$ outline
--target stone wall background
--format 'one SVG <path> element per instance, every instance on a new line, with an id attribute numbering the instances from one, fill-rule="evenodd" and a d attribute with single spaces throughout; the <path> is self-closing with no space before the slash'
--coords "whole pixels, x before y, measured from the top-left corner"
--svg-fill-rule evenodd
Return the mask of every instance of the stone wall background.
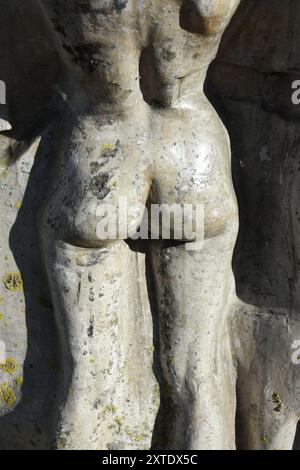
<path id="1" fill-rule="evenodd" d="M 222 41 L 217 59 L 210 69 L 206 85 L 207 94 L 225 123 L 231 137 L 233 157 L 233 174 L 240 210 L 240 232 L 233 262 L 237 286 L 237 294 L 241 302 L 263 309 L 273 316 L 282 311 L 297 322 L 299 315 L 299 248 L 298 244 L 299 224 L 298 208 L 299 196 L 299 130 L 300 108 L 291 104 L 291 82 L 300 76 L 300 59 L 297 48 L 300 43 L 300 3 L 296 0 L 243 0 Z M 0 383 L 9 385 L 6 402 L 2 400 L 0 411 L 0 449 L 45 448 L 48 426 L 55 394 L 59 365 L 56 352 L 56 336 L 50 299 L 41 264 L 36 226 L 38 210 L 47 188 L 47 178 L 54 156 L 51 152 L 51 124 L 62 105 L 61 83 L 63 72 L 51 38 L 36 0 L 0 0 L 0 78 L 6 82 L 9 119 L 14 130 L 0 138 L 1 159 L 4 159 L 10 145 L 13 159 L 33 142 L 26 155 L 0 175 L 0 340 L 4 340 L 13 370 L 0 370 Z M 4 274 L 21 271 L 25 286 L 19 293 L 7 290 L 2 281 Z M 295 446 L 300 449 L 300 438 Z M 19 403 L 12 407 L 15 398 Z M 34 141 L 41 135 L 41 141 Z"/>
<path id="2" fill-rule="evenodd" d="M 243 302 L 254 306 L 272 316 L 287 315 L 288 322 L 299 321 L 299 220 L 300 107 L 293 105 L 291 100 L 293 80 L 299 79 L 300 65 L 299 49 L 300 45 L 300 3 L 296 0 L 243 0 L 223 38 L 217 58 L 210 68 L 206 84 L 206 92 L 222 119 L 230 135 L 232 150 L 232 168 L 240 215 L 240 230 L 233 262 L 238 298 Z M 278 363 L 276 372 L 279 377 L 281 373 Z M 266 352 L 268 346 L 265 340 Z"/>
<path id="3" fill-rule="evenodd" d="M 0 340 L 5 342 L 7 356 L 11 361 L 5 369 L 0 370 L 0 383 L 2 398 L 0 408 L 0 449 L 37 449 L 46 447 L 46 432 L 55 395 L 55 383 L 59 366 L 56 353 L 56 336 L 50 299 L 43 273 L 38 245 L 37 214 L 47 187 L 47 179 L 52 158 L 50 141 L 52 137 L 44 131 L 54 118 L 60 105 L 56 88 L 61 72 L 60 63 L 38 6 L 38 2 L 34 0 L 0 0 L 0 77 L 6 84 L 6 96 L 7 106 L 0 105 L 0 112 L 7 114 L 13 130 L 0 136 L 0 300 Z M 19 292 L 10 291 L 3 284 L 3 275 L 20 271 L 24 282 L 23 289 Z M 1 171 L 4 166 L 8 149 L 12 162 L 28 147 L 29 151 L 6 171 Z"/>

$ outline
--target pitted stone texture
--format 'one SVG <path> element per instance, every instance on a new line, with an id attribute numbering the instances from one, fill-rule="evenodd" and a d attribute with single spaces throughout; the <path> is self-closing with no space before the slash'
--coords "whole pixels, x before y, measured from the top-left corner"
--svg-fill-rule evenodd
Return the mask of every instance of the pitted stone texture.
<path id="1" fill-rule="evenodd" d="M 290 101 L 290 82 L 298 76 L 298 7 L 296 2 L 242 0 L 208 78 L 209 94 L 229 130 L 233 151 L 233 172 L 240 210 L 241 229 L 233 263 L 238 299 L 235 295 L 231 261 L 237 229 L 236 205 L 231 182 L 230 151 L 227 133 L 201 90 L 207 68 L 217 52 L 220 37 L 237 3 L 219 0 L 171 1 L 109 1 L 39 2 L 54 7 L 48 18 L 43 18 L 37 2 L 15 0 L 5 5 L 0 49 L 3 78 L 9 83 L 7 120 L 13 127 L 10 140 L 1 136 L 1 277 L 0 330 L 7 346 L 6 360 L 0 366 L 1 386 L 0 448 L 133 449 L 151 447 L 166 448 L 235 448 L 256 449 L 292 448 L 298 416 L 298 366 L 292 362 L 293 342 L 299 338 L 298 305 L 298 158 L 298 110 Z M 204 201 L 208 215 L 203 253 L 186 253 L 181 246 L 164 246 L 158 242 L 147 247 L 96 239 L 87 200 L 98 204 L 123 192 L 142 202 Z M 31 170 L 35 148 L 7 170 L 7 163 L 18 159 L 41 133 L 43 138 Z M 133 219 L 133 231 L 138 228 L 141 213 Z M 56 121 L 49 135 L 44 130 L 52 121 Z M 237 437 L 233 424 L 237 407 Z M 19 32 L 13 39 L 8 29 Z"/>
<path id="2" fill-rule="evenodd" d="M 240 210 L 240 231 L 233 262 L 238 297 L 243 304 L 234 318 L 237 323 L 233 340 L 242 343 L 237 352 L 238 374 L 238 448 L 247 449 L 260 448 L 264 449 L 285 448 L 290 449 L 293 445 L 296 425 L 299 419 L 300 403 L 298 397 L 299 365 L 292 363 L 294 341 L 299 339 L 299 286 L 298 277 L 299 229 L 298 225 L 299 187 L 299 117 L 300 108 L 292 103 L 292 83 L 299 75 L 299 20 L 300 10 L 298 2 L 283 3 L 278 0 L 266 1 L 244 0 L 225 35 L 216 60 L 210 71 L 207 82 L 208 93 L 222 117 L 231 137 L 233 174 Z M 278 393 L 283 403 L 278 412 L 272 400 L 273 393 Z"/>

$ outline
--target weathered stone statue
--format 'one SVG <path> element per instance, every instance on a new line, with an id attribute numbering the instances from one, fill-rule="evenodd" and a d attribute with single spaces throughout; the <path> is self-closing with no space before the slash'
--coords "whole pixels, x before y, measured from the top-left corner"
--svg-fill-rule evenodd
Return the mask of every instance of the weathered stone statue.
<path id="1" fill-rule="evenodd" d="M 150 249 L 157 298 L 161 365 L 173 410 L 166 446 L 172 448 L 234 448 L 234 375 L 230 350 L 227 319 L 231 307 L 234 288 L 231 261 L 237 230 L 237 209 L 231 180 L 230 153 L 227 133 L 202 91 L 208 65 L 215 56 L 224 29 L 238 4 L 237 0 L 228 2 L 203 0 L 197 1 L 77 1 L 42 1 L 58 34 L 61 52 L 68 66 L 74 89 L 67 111 L 61 118 L 55 137 L 53 188 L 40 222 L 40 233 L 60 337 L 64 376 L 57 418 L 54 422 L 57 444 L 65 448 L 136 448 L 136 439 L 130 440 L 132 423 L 145 422 L 147 433 L 151 434 L 151 390 L 144 391 L 138 402 L 132 404 L 126 362 L 137 360 L 130 357 L 131 342 L 139 340 L 129 326 L 142 307 L 139 303 L 139 278 L 145 274 L 137 271 L 139 261 L 124 240 L 102 239 L 97 235 L 97 208 L 106 201 L 118 207 L 120 196 L 127 198 L 128 204 L 143 203 L 128 222 L 129 237 L 139 229 L 146 204 L 204 204 L 205 242 L 202 251 L 187 251 L 182 239 L 166 248 L 162 242 L 152 243 Z M 119 410 L 113 426 L 107 415 L 113 405 Z M 140 374 L 146 376 L 146 362 L 139 360 Z"/>
<path id="2" fill-rule="evenodd" d="M 230 146 L 227 132 L 203 91 L 207 70 L 216 55 L 224 31 L 240 2 L 235 0 L 30 0 L 26 3 L 14 0 L 0 19 L 0 32 L 13 47 L 10 53 L 0 43 L 0 79 L 6 82 L 7 108 L 0 108 L 0 123 L 10 131 L 0 135 L 0 205 L 0 223 L 10 229 L 0 230 L 0 448 L 113 449 L 227 449 L 292 448 L 299 414 L 298 399 L 297 349 L 290 349 L 300 337 L 296 287 L 285 288 L 284 276 L 297 287 L 297 182 L 288 175 L 290 148 L 283 158 L 284 162 L 269 168 L 269 143 L 259 148 L 270 130 L 285 142 L 285 124 L 272 115 L 272 127 L 260 109 L 251 110 L 247 100 L 258 103 L 260 94 L 269 111 L 296 119 L 294 111 L 275 99 L 258 70 L 270 75 L 273 89 L 293 64 L 284 65 L 277 76 L 280 54 L 272 42 L 266 56 L 275 58 L 268 69 L 265 60 L 255 64 L 265 38 L 252 48 L 253 22 L 266 21 L 261 27 L 262 37 L 278 23 L 268 22 L 268 11 L 283 11 L 292 18 L 291 11 L 278 0 L 242 0 L 239 12 L 210 75 L 211 94 L 227 119 L 233 144 L 234 172 L 241 214 L 241 229 L 238 246 L 242 254 L 234 258 L 235 280 L 231 266 L 238 228 L 238 209 L 232 182 Z M 157 232 L 149 223 L 149 240 L 136 239 L 154 204 L 172 207 L 190 205 L 204 208 L 204 241 L 201 248 L 193 243 L 203 236 L 191 213 L 188 221 L 184 213 L 178 224 L 192 223 L 195 239 L 178 235 L 175 219 L 171 217 L 171 239 L 164 239 L 163 220 Z M 281 222 L 278 226 L 255 196 L 270 185 L 270 173 L 274 188 L 272 201 L 277 200 L 278 187 L 290 188 L 280 196 Z M 124 199 L 130 210 L 125 229 L 119 222 L 109 226 L 105 237 L 98 231 L 105 218 L 103 208 L 114 207 L 122 217 Z M 293 254 L 292 266 L 279 246 L 266 256 L 264 234 L 253 241 L 250 236 L 265 225 L 259 218 L 270 221 L 269 245 L 289 246 Z M 19 158 L 39 135 L 41 143 Z M 283 226 L 290 227 L 293 235 L 281 234 Z M 246 191 L 254 177 L 255 191 Z M 280 41 L 278 33 L 267 36 Z M 291 140 L 297 131 L 290 129 Z M 38 52 L 24 54 L 26 49 Z"/>

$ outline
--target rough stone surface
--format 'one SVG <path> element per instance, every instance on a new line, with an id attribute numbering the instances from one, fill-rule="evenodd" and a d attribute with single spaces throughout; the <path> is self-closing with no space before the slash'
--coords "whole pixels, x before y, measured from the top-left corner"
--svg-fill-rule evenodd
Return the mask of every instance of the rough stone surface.
<path id="1" fill-rule="evenodd" d="M 298 1 L 284 2 L 278 0 L 242 1 L 234 18 L 225 34 L 215 62 L 210 70 L 207 82 L 207 93 L 221 116 L 231 138 L 233 176 L 239 207 L 240 230 L 233 260 L 237 297 L 243 305 L 236 310 L 233 343 L 237 342 L 237 386 L 238 398 L 237 443 L 240 448 L 259 448 L 264 449 L 291 448 L 300 411 L 299 394 L 299 366 L 292 364 L 293 342 L 299 339 L 299 235 L 298 209 L 299 199 L 299 130 L 300 108 L 292 103 L 292 82 L 299 78 L 300 67 L 298 55 L 300 6 Z M 277 394 L 281 397 L 282 405 L 279 409 L 274 406 L 274 398 Z"/>
<path id="2" fill-rule="evenodd" d="M 208 73 L 206 92 L 230 133 L 233 158 L 232 171 L 239 208 L 240 230 L 234 255 L 238 224 L 237 206 L 232 183 L 229 139 L 224 126 L 202 91 L 207 69 L 216 54 L 223 32 L 240 1 L 236 0 L 56 1 L 11 0 L 5 7 L 0 26 L 0 78 L 7 83 L 7 107 L 0 109 L 0 118 L 11 124 L 13 130 L 0 136 L 1 161 L 0 200 L 0 339 L 6 343 L 5 361 L 0 363 L 0 448 L 115 449 L 171 448 L 185 449 L 292 449 L 299 413 L 298 398 L 300 366 L 292 363 L 292 343 L 300 338 L 298 298 L 297 154 L 298 108 L 291 104 L 291 81 L 298 77 L 297 24 L 300 9 L 295 1 L 243 0 L 224 36 L 216 60 Z M 102 240 L 96 235 L 97 208 L 105 202 L 117 204 L 118 196 L 126 196 L 131 204 L 202 202 L 205 208 L 205 239 L 202 251 L 186 251 L 184 243 L 143 242 Z M 142 207 L 131 216 L 129 233 L 133 235 L 141 223 Z"/>

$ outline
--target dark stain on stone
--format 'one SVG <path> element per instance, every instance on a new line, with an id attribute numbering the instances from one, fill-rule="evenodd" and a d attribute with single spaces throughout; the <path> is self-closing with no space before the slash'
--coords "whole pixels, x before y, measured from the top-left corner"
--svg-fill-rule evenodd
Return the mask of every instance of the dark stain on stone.
<path id="1" fill-rule="evenodd" d="M 100 63 L 98 58 L 99 52 L 102 46 L 97 43 L 79 44 L 72 46 L 69 45 L 65 42 L 63 42 L 62 46 L 71 57 L 71 60 L 76 64 L 80 65 L 84 69 L 90 72 L 94 72 L 98 67 Z"/>
<path id="2" fill-rule="evenodd" d="M 101 402 L 101 400 L 99 399 L 95 401 L 93 405 L 94 410 L 95 409 L 99 409 Z"/>
<path id="3" fill-rule="evenodd" d="M 91 43 L 83 44 L 79 44 L 75 46 L 74 47 L 74 48 L 80 56 L 82 56 L 86 58 L 86 59 L 90 59 L 94 57 L 95 55 L 99 53 L 99 51 L 100 47 L 98 43 L 94 43 L 90 42 Z"/>
<path id="4" fill-rule="evenodd" d="M 88 186 L 88 190 L 90 190 L 93 196 L 100 200 L 104 199 L 109 193 L 110 192 L 110 188 L 108 187 L 108 183 L 111 177 L 109 173 L 101 173 L 101 174 L 94 176 Z"/>
<path id="5" fill-rule="evenodd" d="M 92 174 L 94 174 L 98 172 L 102 165 L 98 162 L 91 162 L 90 165 L 90 169 Z"/>
<path id="6" fill-rule="evenodd" d="M 170 62 L 174 59 L 175 59 L 176 55 L 176 53 L 168 49 L 164 48 L 162 52 L 162 58 L 167 61 Z"/>
<path id="7" fill-rule="evenodd" d="M 87 332 L 88 337 L 93 337 L 94 329 L 94 318 L 92 315 L 90 319 L 90 324 L 88 329 Z"/>
<path id="8" fill-rule="evenodd" d="M 90 288 L 89 295 L 89 300 L 92 302 L 94 302 L 95 298 L 93 288 Z"/>
<path id="9" fill-rule="evenodd" d="M 119 13 L 121 13 L 122 10 L 126 8 L 128 1 L 129 0 L 114 0 L 114 4 L 113 8 Z"/>
<path id="10" fill-rule="evenodd" d="M 64 294 L 68 294 L 70 292 L 70 288 L 68 286 L 64 285 L 62 288 L 62 289 L 64 293 Z"/>
<path id="11" fill-rule="evenodd" d="M 128 3 L 128 0 L 111 0 L 110 4 L 105 7 L 99 8 L 93 8 L 89 5 L 86 4 L 85 1 L 80 1 L 76 3 L 76 9 L 74 9 L 74 12 L 79 11 L 80 13 L 87 14 L 105 14 L 109 13 L 109 11 L 113 9 L 119 13 L 124 9 L 125 9 Z"/>
<path id="12" fill-rule="evenodd" d="M 77 303 L 79 303 L 80 296 L 81 290 L 81 279 L 78 284 L 77 293 Z"/>

